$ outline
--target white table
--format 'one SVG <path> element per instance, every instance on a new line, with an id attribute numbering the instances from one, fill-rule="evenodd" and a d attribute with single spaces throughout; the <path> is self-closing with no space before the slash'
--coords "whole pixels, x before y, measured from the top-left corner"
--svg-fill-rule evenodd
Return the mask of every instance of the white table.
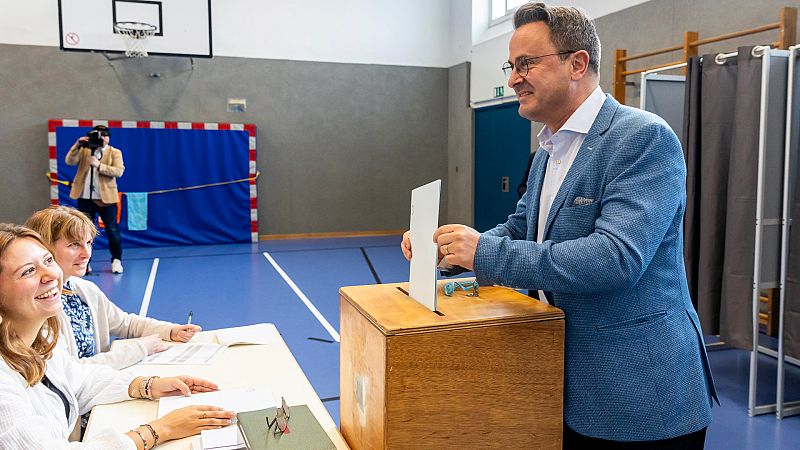
<path id="1" fill-rule="evenodd" d="M 184 374 L 204 378 L 215 382 L 221 389 L 260 386 L 270 386 L 279 403 L 280 396 L 284 396 L 289 405 L 307 404 L 310 409 L 338 449 L 349 449 L 335 424 L 278 332 L 272 327 L 276 340 L 274 344 L 262 345 L 240 345 L 223 349 L 221 354 L 217 354 L 210 365 L 136 365 L 124 370 L 137 375 L 175 376 Z M 84 437 L 90 437 L 109 427 L 124 433 L 146 422 L 156 419 L 158 402 L 145 400 L 131 400 L 114 404 L 97 406 L 93 409 Z M 169 450 L 190 449 L 192 437 L 160 444 L 157 449 Z"/>

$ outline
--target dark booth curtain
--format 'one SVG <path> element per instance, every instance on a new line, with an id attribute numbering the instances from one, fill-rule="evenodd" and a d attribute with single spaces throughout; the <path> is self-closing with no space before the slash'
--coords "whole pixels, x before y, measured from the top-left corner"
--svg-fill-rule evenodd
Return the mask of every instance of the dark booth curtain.
<path id="1" fill-rule="evenodd" d="M 685 261 L 690 293 L 697 310 L 703 330 L 710 334 L 719 334 L 719 319 L 722 285 L 729 165 L 733 134 L 733 115 L 736 99 L 737 61 L 733 58 L 723 65 L 714 64 L 714 55 L 689 59 L 686 80 L 684 134 L 684 150 L 687 162 L 687 204 L 685 216 Z M 703 61 L 712 62 L 704 66 Z"/>
<path id="2" fill-rule="evenodd" d="M 686 99 L 683 144 L 687 162 L 687 205 L 684 236 L 686 268 L 690 291 L 705 333 L 716 334 L 733 346 L 750 348 L 752 339 L 752 292 L 755 232 L 754 226 L 757 168 L 761 70 L 760 59 L 751 56 L 752 47 L 739 48 L 739 56 L 728 58 L 722 65 L 715 62 L 716 54 L 691 59 L 687 68 Z"/>
<path id="3" fill-rule="evenodd" d="M 794 96 L 792 103 L 792 139 L 791 144 L 794 155 L 793 163 L 794 183 L 794 188 L 790 195 L 790 204 L 789 213 L 793 224 L 789 240 L 788 266 L 786 271 L 784 319 L 784 349 L 786 354 L 800 360 L 800 183 L 797 175 L 800 170 L 800 161 L 798 161 L 800 141 L 800 73 L 800 59 L 795 65 Z"/>
<path id="4" fill-rule="evenodd" d="M 800 225 L 800 184 L 795 176 L 795 186 L 790 211 L 794 224 L 789 243 L 789 258 L 787 272 L 784 317 L 784 350 L 788 356 L 800 359 Z M 794 114 L 800 113 L 795 106 Z M 795 127 L 795 130 L 800 131 L 800 127 Z"/>

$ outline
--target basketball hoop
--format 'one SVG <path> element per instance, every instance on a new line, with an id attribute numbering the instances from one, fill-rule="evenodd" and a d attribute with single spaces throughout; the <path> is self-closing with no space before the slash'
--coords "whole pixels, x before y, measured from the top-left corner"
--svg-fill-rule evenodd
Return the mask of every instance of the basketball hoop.
<path id="1" fill-rule="evenodd" d="M 125 56 L 132 58 L 148 57 L 145 47 L 147 39 L 155 34 L 156 27 L 150 24 L 139 22 L 117 22 L 114 27 L 117 32 L 121 35 L 126 47 Z"/>

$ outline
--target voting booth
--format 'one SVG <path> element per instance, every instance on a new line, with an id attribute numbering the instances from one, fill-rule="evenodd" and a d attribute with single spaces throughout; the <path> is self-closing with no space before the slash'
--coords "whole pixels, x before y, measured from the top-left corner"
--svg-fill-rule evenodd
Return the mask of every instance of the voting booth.
<path id="1" fill-rule="evenodd" d="M 500 287 L 480 287 L 477 298 L 459 290 L 446 297 L 443 291 L 445 280 L 437 284 L 437 311 L 431 311 L 408 297 L 408 283 L 345 287 L 340 290 L 341 320 L 340 426 L 342 435 L 352 449 L 534 448 L 542 449 L 560 449 L 562 445 L 564 354 L 564 315 L 562 311 L 511 289 Z"/>

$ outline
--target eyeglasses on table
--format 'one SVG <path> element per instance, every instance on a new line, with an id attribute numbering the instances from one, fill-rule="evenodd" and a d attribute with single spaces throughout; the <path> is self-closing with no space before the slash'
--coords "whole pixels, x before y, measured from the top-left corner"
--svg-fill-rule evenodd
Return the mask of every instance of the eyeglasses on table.
<path id="1" fill-rule="evenodd" d="M 280 407 L 276 409 L 275 417 L 271 420 L 269 416 L 265 417 L 268 426 L 267 431 L 271 430 L 274 425 L 275 429 L 272 435 L 277 436 L 283 434 L 288 430 L 288 424 L 290 417 L 290 409 L 286 402 L 284 397 L 281 397 L 282 403 Z"/>

